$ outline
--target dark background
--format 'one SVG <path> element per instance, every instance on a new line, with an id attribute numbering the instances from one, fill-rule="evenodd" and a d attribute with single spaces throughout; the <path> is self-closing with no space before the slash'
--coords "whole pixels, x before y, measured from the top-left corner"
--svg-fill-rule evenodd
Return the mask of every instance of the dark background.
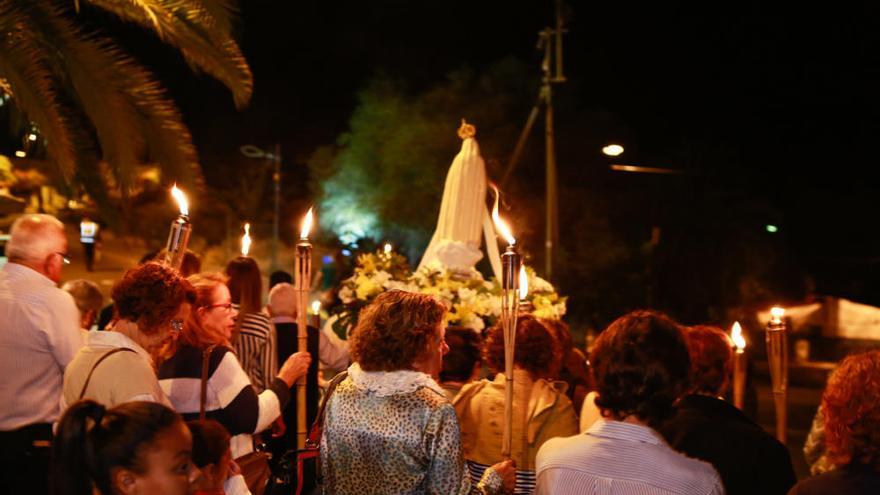
<path id="1" fill-rule="evenodd" d="M 600 244 L 584 222 L 583 197 L 602 205 L 590 211 L 642 256 L 632 263 L 600 274 L 563 263 L 556 281 L 568 295 L 590 285 L 596 292 L 581 300 L 595 306 L 608 299 L 615 312 L 646 304 L 668 310 L 686 320 L 725 320 L 731 308 L 776 301 L 789 304 L 820 295 L 840 296 L 880 305 L 878 237 L 875 233 L 877 137 L 880 126 L 880 28 L 878 7 L 853 1 L 809 7 L 787 2 L 569 2 L 566 7 L 565 84 L 555 86 L 562 254 L 566 259 Z M 541 53 L 536 49 L 537 32 L 553 21 L 553 1 L 322 1 L 241 0 L 239 39 L 255 76 L 255 95 L 246 110 L 235 111 L 229 92 L 214 80 L 190 73 L 172 49 L 130 27 L 100 23 L 158 73 L 181 108 L 197 145 L 207 183 L 223 184 L 228 166 L 254 166 L 238 152 L 247 143 L 268 149 L 276 142 L 282 147 L 286 215 L 309 201 L 307 160 L 317 147 L 334 143 L 347 128 L 360 89 L 379 72 L 406 81 L 413 90 L 430 86 L 462 66 L 478 69 L 510 56 L 534 67 L 534 84 L 539 82 Z M 527 144 L 530 151 L 515 172 L 519 185 L 511 201 L 528 200 L 538 222 L 544 192 L 541 119 Z M 665 176 L 612 172 L 600 150 L 609 141 L 625 145 L 624 164 L 682 169 L 683 175 Z M 539 268 L 543 227 L 538 224 L 525 237 Z M 599 326 L 612 316 L 581 308 L 576 297 L 572 309 Z M 624 285 L 638 286 L 638 296 L 614 292 Z M 651 245 L 652 231 L 659 229 L 659 243 Z M 766 224 L 779 226 L 776 234 L 766 232 Z"/>

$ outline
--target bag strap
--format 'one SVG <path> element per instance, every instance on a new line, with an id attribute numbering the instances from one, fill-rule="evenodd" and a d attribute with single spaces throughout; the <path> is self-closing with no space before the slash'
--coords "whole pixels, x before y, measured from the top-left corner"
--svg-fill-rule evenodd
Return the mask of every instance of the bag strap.
<path id="1" fill-rule="evenodd" d="M 116 353 L 125 351 L 130 352 L 135 352 L 134 350 L 126 348 L 116 348 L 103 354 L 93 365 L 87 376 L 78 399 L 82 400 L 84 396 L 93 374 L 98 365 L 110 356 Z"/>
<path id="2" fill-rule="evenodd" d="M 210 357 L 216 345 L 212 345 L 203 350 L 202 356 L 202 365 L 200 382 L 200 401 L 199 420 L 205 420 L 206 416 L 206 403 L 207 387 Z"/>
<path id="3" fill-rule="evenodd" d="M 348 376 L 348 371 L 343 371 L 333 378 L 329 384 L 327 391 L 323 398 L 319 407 L 317 414 L 306 441 L 306 448 L 317 448 L 319 443 L 323 428 L 325 416 L 325 410 L 328 400 L 335 390 L 338 384 Z"/>

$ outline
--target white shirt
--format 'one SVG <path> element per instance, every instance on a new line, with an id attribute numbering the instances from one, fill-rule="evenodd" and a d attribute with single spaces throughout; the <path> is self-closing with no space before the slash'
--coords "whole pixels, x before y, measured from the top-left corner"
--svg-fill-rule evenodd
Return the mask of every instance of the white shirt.
<path id="1" fill-rule="evenodd" d="M 725 492 L 716 470 L 708 463 L 687 457 L 669 447 L 659 434 L 650 427 L 600 418 L 584 433 L 570 437 L 556 438 L 547 441 L 538 452 L 536 460 L 537 485 L 535 495 L 559 495 L 576 494 L 595 495 L 719 495 Z"/>
<path id="2" fill-rule="evenodd" d="M 113 331 L 96 331 L 88 331 L 86 346 L 79 350 L 65 372 L 61 405 L 62 411 L 70 404 L 78 400 L 89 373 L 92 372 L 84 398 L 94 400 L 108 407 L 127 402 L 140 401 L 158 402 L 171 407 L 170 403 L 159 384 L 151 355 L 133 340 L 124 334 Z M 128 349 L 135 352 L 117 352 L 95 367 L 96 363 L 107 353 L 118 348 Z"/>
<path id="3" fill-rule="evenodd" d="M 16 263 L 7 263 L 0 271 L 0 378 L 0 431 L 9 431 L 34 423 L 53 423 L 60 415 L 59 401 L 65 368 L 83 344 L 79 327 L 79 313 L 70 294 L 56 287 L 53 281 L 32 269 Z"/>

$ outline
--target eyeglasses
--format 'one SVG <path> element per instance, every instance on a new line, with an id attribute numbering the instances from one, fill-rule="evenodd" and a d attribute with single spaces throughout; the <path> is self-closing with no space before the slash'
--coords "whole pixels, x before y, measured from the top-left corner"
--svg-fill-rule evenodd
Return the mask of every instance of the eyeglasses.
<path id="1" fill-rule="evenodd" d="M 216 308 L 222 308 L 227 312 L 232 310 L 233 308 L 233 304 L 231 303 L 215 303 L 217 304 L 212 304 L 205 306 L 204 307 L 208 310 L 210 310 Z"/>
<path id="2" fill-rule="evenodd" d="M 65 252 L 55 252 L 51 254 L 55 254 L 61 256 L 62 262 L 63 264 L 68 265 L 71 263 L 69 254 Z"/>
<path id="3" fill-rule="evenodd" d="M 184 320 L 175 318 L 171 320 L 170 324 L 172 332 L 171 333 L 175 336 L 179 334 L 182 330 L 184 325 Z"/>

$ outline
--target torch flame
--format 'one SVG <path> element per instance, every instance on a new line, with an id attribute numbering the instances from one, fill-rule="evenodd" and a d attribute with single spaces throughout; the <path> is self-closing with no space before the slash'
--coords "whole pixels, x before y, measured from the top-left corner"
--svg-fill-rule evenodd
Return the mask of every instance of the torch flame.
<path id="1" fill-rule="evenodd" d="M 249 234 L 250 224 L 245 222 L 244 229 L 244 234 L 241 239 L 241 252 L 242 256 L 248 256 L 252 240 Z"/>
<path id="2" fill-rule="evenodd" d="M 188 202 L 186 197 L 184 193 L 178 188 L 177 189 L 176 182 L 171 189 L 171 193 L 174 198 L 178 204 L 181 216 L 188 216 Z"/>
<path id="3" fill-rule="evenodd" d="M 322 306 L 320 301 L 313 301 L 311 306 L 312 312 L 312 314 L 316 315 L 320 314 L 321 306 Z"/>
<path id="4" fill-rule="evenodd" d="M 731 338 L 737 350 L 743 350 L 746 346 L 746 342 L 743 336 L 741 326 L 738 321 L 733 324 L 731 334 Z"/>
<path id="5" fill-rule="evenodd" d="M 308 239 L 309 234 L 312 226 L 313 220 L 313 208 L 310 208 L 304 218 L 302 224 L 300 239 Z"/>
<path id="6" fill-rule="evenodd" d="M 528 278 L 526 270 L 524 265 L 521 265 L 519 276 L 519 297 L 520 301 L 524 301 L 527 297 L 529 289 L 528 284 Z"/>
<path id="7" fill-rule="evenodd" d="M 770 309 L 771 317 L 771 322 L 777 323 L 781 323 L 785 313 L 785 309 L 780 307 L 774 307 Z"/>
<path id="8" fill-rule="evenodd" d="M 500 194 L 497 187 L 492 183 L 491 186 L 495 193 L 495 201 L 492 212 L 492 218 L 496 228 L 507 241 L 510 246 L 515 245 L 516 241 L 506 223 L 502 220 L 500 218 L 498 211 Z"/>

